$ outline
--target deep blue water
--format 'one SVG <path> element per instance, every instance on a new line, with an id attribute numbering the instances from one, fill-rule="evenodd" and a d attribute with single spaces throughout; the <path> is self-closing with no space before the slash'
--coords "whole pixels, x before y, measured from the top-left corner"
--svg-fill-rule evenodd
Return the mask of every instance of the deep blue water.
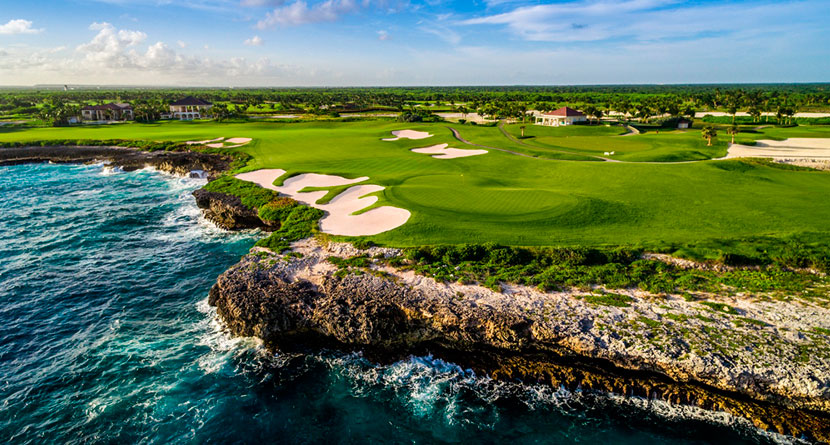
<path id="1" fill-rule="evenodd" d="M 363 443 L 630 443 L 767 443 L 774 439 L 728 416 L 672 407 L 662 403 L 616 397 L 595 397 L 542 386 L 497 383 L 429 357 L 419 357 L 386 366 L 375 366 L 356 355 L 325 352 L 312 356 L 272 355 L 262 350 L 254 340 L 228 337 L 206 302 L 207 292 L 218 274 L 237 261 L 253 243 L 257 234 L 228 234 L 201 220 L 190 192 L 200 185 L 198 181 L 178 179 L 151 171 L 112 173 L 99 166 L 40 165 L 0 167 L 0 414 L 0 443 L 178 443 Z"/>

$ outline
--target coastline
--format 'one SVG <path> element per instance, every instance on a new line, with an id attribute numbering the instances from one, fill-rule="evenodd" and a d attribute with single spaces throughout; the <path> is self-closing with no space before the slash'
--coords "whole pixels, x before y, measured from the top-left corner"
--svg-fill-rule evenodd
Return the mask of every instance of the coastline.
<path id="1" fill-rule="evenodd" d="M 556 320 L 555 327 L 544 331 L 539 320 L 551 313 L 535 312 L 531 301 L 542 293 L 516 286 L 506 286 L 502 294 L 474 285 L 444 285 L 433 280 L 384 266 L 376 268 L 378 275 L 350 273 L 337 278 L 337 267 L 325 261 L 331 255 L 347 258 L 362 253 L 348 244 L 319 245 L 311 239 L 296 243 L 293 251 L 303 256 L 279 255 L 257 248 L 221 276 L 211 292 L 211 302 L 234 334 L 261 338 L 271 349 L 300 349 L 324 346 L 364 350 L 375 360 L 384 361 L 426 351 L 499 379 L 547 382 L 551 385 L 632 395 L 726 411 L 752 420 L 757 427 L 795 436 L 804 435 L 823 441 L 830 440 L 830 395 L 825 381 L 799 392 L 792 386 L 805 376 L 784 371 L 761 376 L 735 370 L 727 363 L 709 363 L 699 370 L 681 367 L 651 350 L 637 351 L 636 331 L 615 338 L 609 333 L 599 336 L 591 332 L 596 319 L 607 317 L 625 319 L 626 310 L 615 308 L 592 309 L 572 296 L 555 295 L 568 303 L 554 306 L 559 313 L 583 315 Z M 108 160 L 129 171 L 151 165 L 163 171 L 183 176 L 200 169 L 213 179 L 227 169 L 231 159 L 219 155 L 194 152 L 151 152 L 119 147 L 60 147 L 0 148 L 0 165 L 46 162 L 77 163 Z M 193 195 L 209 220 L 226 229 L 259 228 L 274 229 L 233 196 L 198 189 Z M 773 380 L 789 381 L 791 393 L 771 390 Z M 372 248 L 369 256 L 392 254 L 394 249 Z M 631 339 L 633 345 L 615 349 L 612 355 L 608 346 Z M 321 307 L 328 304 L 328 310 L 303 312 L 297 306 Z M 244 289 L 231 289 L 231 285 L 251 285 Z M 485 297 L 469 299 L 467 292 Z M 654 305 L 642 296 L 643 305 Z M 828 374 L 824 368 L 813 371 Z"/>
<path id="2" fill-rule="evenodd" d="M 350 258 L 362 253 L 378 258 L 395 254 L 395 249 L 377 248 L 361 251 L 346 243 L 320 244 L 313 238 L 294 243 L 292 251 L 282 256 L 258 248 L 220 277 L 211 292 L 210 301 L 235 335 L 259 337 L 271 350 L 300 351 L 324 347 L 362 351 L 373 360 L 386 361 L 428 353 L 497 379 L 547 383 L 555 387 L 638 396 L 722 411 L 751 420 L 759 428 L 797 437 L 804 435 L 823 442 L 830 439 L 830 394 L 820 376 L 828 374 L 826 366 L 810 367 L 800 363 L 788 363 L 771 350 L 759 354 L 736 351 L 730 358 L 718 351 L 719 344 L 689 355 L 680 348 L 661 351 L 649 342 L 648 331 L 658 332 L 658 328 L 639 323 L 654 305 L 653 296 L 632 292 L 633 304 L 625 308 L 591 305 L 575 291 L 547 293 L 519 286 L 504 286 L 501 293 L 473 284 L 447 284 L 379 263 L 362 270 L 343 271 L 327 259 L 331 257 Z M 742 334 L 769 337 L 769 343 L 785 350 L 799 347 L 783 328 L 777 337 L 771 329 L 749 324 L 742 329 L 732 328 Z M 773 317 L 805 317 L 810 310 L 784 304 L 754 303 L 745 305 L 744 310 L 768 311 Z M 772 360 L 773 368 L 755 370 L 752 364 L 760 360 Z M 661 304 L 676 307 L 689 305 L 681 299 L 670 299 Z M 684 330 L 699 327 L 701 323 L 687 320 Z M 683 338 L 668 338 L 673 342 L 683 342 Z M 706 348 L 705 341 L 695 348 Z"/>

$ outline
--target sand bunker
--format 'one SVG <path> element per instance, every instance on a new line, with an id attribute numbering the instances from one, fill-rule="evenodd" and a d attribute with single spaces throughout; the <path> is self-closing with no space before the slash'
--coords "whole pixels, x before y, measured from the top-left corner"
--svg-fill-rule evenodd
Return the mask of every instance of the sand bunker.
<path id="1" fill-rule="evenodd" d="M 830 139 L 826 138 L 791 138 L 783 141 L 763 140 L 757 141 L 755 146 L 750 146 L 738 144 L 734 144 L 730 145 L 726 159 L 732 158 L 749 157 L 772 158 L 778 160 L 830 160 Z"/>
<path id="2" fill-rule="evenodd" d="M 286 179 L 282 186 L 274 186 L 273 181 L 287 173 L 281 169 L 265 169 L 237 175 L 238 179 L 253 182 L 265 188 L 277 191 L 307 205 L 328 212 L 320 221 L 320 228 L 324 233 L 347 236 L 364 236 L 375 235 L 401 226 L 408 220 L 411 214 L 407 210 L 389 206 L 378 207 L 358 215 L 351 214 L 373 205 L 378 201 L 378 197 L 365 195 L 385 189 L 378 185 L 357 185 L 349 188 L 335 197 L 327 204 L 317 204 L 316 201 L 325 196 L 328 191 L 299 192 L 307 187 L 335 187 L 358 183 L 370 179 L 366 177 L 349 179 L 338 176 L 309 173 Z"/>
<path id="3" fill-rule="evenodd" d="M 200 141 L 187 141 L 186 144 L 191 145 L 204 145 L 210 148 L 233 148 L 240 147 L 248 143 L 253 139 L 249 138 L 228 138 L 220 137 L 215 139 Z"/>
<path id="4" fill-rule="evenodd" d="M 434 159 L 450 159 L 473 156 L 487 154 L 488 150 L 476 149 L 467 149 L 447 148 L 449 144 L 441 144 L 422 148 L 412 149 L 411 151 L 416 153 L 427 154 L 432 154 Z"/>
<path id="5" fill-rule="evenodd" d="M 187 141 L 186 144 L 191 145 L 203 145 L 217 142 L 225 140 L 224 139 L 224 137 L 220 137 L 218 138 L 209 140 L 199 141 Z"/>
<path id="6" fill-rule="evenodd" d="M 399 130 L 397 131 L 392 131 L 392 134 L 396 137 L 392 138 L 383 139 L 383 141 L 396 141 L 402 139 L 410 139 L 415 140 L 428 138 L 432 136 L 431 133 L 412 130 Z"/>

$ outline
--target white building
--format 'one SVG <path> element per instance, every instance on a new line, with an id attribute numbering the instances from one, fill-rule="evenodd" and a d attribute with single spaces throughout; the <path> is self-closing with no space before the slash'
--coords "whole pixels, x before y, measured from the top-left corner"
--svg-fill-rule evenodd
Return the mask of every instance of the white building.
<path id="1" fill-rule="evenodd" d="M 173 119 L 187 120 L 198 119 L 202 118 L 202 113 L 208 110 L 212 107 L 212 103 L 190 96 L 170 104 L 170 112 Z"/>
<path id="2" fill-rule="evenodd" d="M 552 126 L 560 126 L 571 125 L 578 122 L 584 122 L 587 120 L 585 115 L 581 112 L 567 107 L 563 107 L 554 111 L 537 115 L 535 123 L 537 125 Z"/>

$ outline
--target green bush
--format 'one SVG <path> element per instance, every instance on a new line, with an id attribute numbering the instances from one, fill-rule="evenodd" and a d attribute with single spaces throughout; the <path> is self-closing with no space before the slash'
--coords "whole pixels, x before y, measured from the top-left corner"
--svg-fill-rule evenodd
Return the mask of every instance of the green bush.
<path id="1" fill-rule="evenodd" d="M 278 197 L 259 207 L 258 214 L 259 218 L 265 221 L 280 221 L 285 220 L 294 207 L 300 205 L 296 200 L 286 197 Z"/>
<path id="2" fill-rule="evenodd" d="M 227 194 L 239 197 L 245 206 L 252 209 L 257 209 L 278 198 L 278 193 L 261 187 L 258 185 L 247 181 L 243 181 L 231 176 L 223 176 L 207 184 L 203 188 L 208 191 Z"/>

